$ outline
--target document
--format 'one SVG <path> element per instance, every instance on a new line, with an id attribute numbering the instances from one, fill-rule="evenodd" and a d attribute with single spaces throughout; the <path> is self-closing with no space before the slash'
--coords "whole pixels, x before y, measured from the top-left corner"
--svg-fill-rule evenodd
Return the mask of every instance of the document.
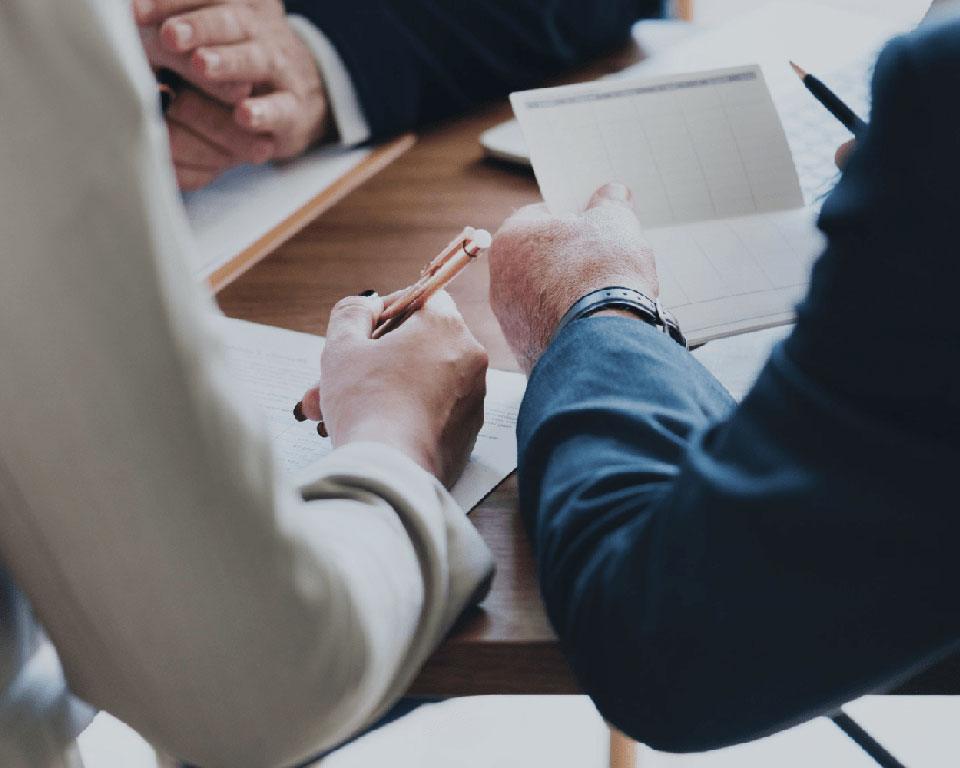
<path id="1" fill-rule="evenodd" d="M 693 352 L 693 356 L 724 386 L 737 402 L 741 401 L 754 384 L 775 346 L 786 338 L 792 330 L 792 326 L 773 328 L 714 341 L 700 347 Z"/>
<path id="2" fill-rule="evenodd" d="M 199 279 L 205 279 L 305 206 L 316 196 L 353 170 L 370 155 L 373 150 L 330 147 L 316 150 L 290 163 L 255 166 L 245 165 L 230 170 L 208 187 L 183 195 L 186 211 L 197 242 L 194 274 Z"/>
<path id="3" fill-rule="evenodd" d="M 279 465 L 294 481 L 332 450 L 330 440 L 319 436 L 313 423 L 297 423 L 292 414 L 293 407 L 308 389 L 318 383 L 324 338 L 223 317 L 221 331 L 232 367 L 242 385 L 264 413 Z M 484 407 L 485 421 L 465 471 L 450 493 L 466 513 L 473 508 L 517 467 L 517 452 L 515 432 L 517 416 L 527 382 L 521 374 L 489 369 L 487 379 L 487 394 Z"/>
<path id="4" fill-rule="evenodd" d="M 887 3 L 875 13 L 866 11 L 874 6 L 864 3 L 864 12 L 858 13 L 814 2 L 774 1 L 672 45 L 658 46 L 652 56 L 607 78 L 628 79 L 695 70 L 739 66 L 752 61 L 759 64 L 781 118 L 807 204 L 818 204 L 839 177 L 833 159 L 836 147 L 851 136 L 807 91 L 787 64 L 791 58 L 819 76 L 859 114 L 866 119 L 870 110 L 869 85 L 876 56 L 889 37 L 914 27 L 929 6 L 929 0 L 905 0 L 899 3 Z M 492 154 L 516 162 L 529 162 L 529 153 L 518 124 L 512 120 L 487 132 L 482 140 Z M 643 23 L 634 31 L 642 39 Z"/>
<path id="5" fill-rule="evenodd" d="M 635 208 L 656 255 L 662 302 L 675 313 L 691 344 L 790 322 L 808 281 L 810 267 L 822 248 L 822 239 L 813 224 L 814 212 L 806 207 L 788 143 L 759 66 L 748 66 L 625 81 L 613 80 L 512 94 L 513 107 L 531 149 L 531 158 L 544 199 L 556 214 L 580 211 L 596 188 L 615 179 L 634 189 Z"/>

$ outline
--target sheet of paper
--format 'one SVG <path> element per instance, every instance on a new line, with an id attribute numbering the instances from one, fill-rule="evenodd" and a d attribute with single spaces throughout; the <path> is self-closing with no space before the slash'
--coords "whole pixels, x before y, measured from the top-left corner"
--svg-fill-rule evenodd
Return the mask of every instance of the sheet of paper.
<path id="1" fill-rule="evenodd" d="M 823 248 L 823 238 L 814 225 L 811 211 L 802 209 L 688 224 L 681 226 L 651 229 L 645 233 L 657 257 L 662 303 L 675 313 L 689 343 L 695 344 L 736 334 L 792 322 L 796 305 L 806 292 L 811 266 Z"/>
<path id="2" fill-rule="evenodd" d="M 899 7 L 882 14 L 857 12 L 815 2 L 771 2 L 616 74 L 616 78 L 646 77 L 663 73 L 737 66 L 749 61 L 759 64 L 780 115 L 796 165 L 806 203 L 816 203 L 832 187 L 838 175 L 833 160 L 835 149 L 851 135 L 808 93 L 789 66 L 790 58 L 821 77 L 866 120 L 869 116 L 869 86 L 876 55 L 889 38 L 914 26 L 930 4 L 924 0 L 904 0 Z"/>
<path id="3" fill-rule="evenodd" d="M 808 94 L 787 64 L 791 58 L 819 76 L 865 119 L 870 115 L 869 84 L 876 55 L 890 37 L 913 27 L 929 7 L 929 0 L 904 0 L 878 11 L 875 4 L 852 11 L 813 2 L 771 2 L 666 48 L 658 48 L 652 57 L 608 77 L 612 79 L 625 79 L 700 69 L 738 66 L 751 61 L 760 65 L 783 123 L 807 204 L 818 203 L 839 177 L 832 157 L 837 146 L 850 137 L 848 132 Z M 516 120 L 489 130 L 488 141 L 493 142 L 493 153 L 511 157 L 515 162 L 530 156 Z"/>
<path id="4" fill-rule="evenodd" d="M 259 404 L 266 416 L 269 432 L 274 442 L 278 464 L 293 478 L 309 472 L 310 466 L 332 450 L 329 439 L 320 438 L 313 423 L 296 423 L 291 408 L 318 379 L 324 338 L 228 318 L 223 318 L 222 333 L 234 371 L 255 402 Z M 517 467 L 517 455 L 515 429 L 517 416 L 525 389 L 525 378 L 519 374 L 490 369 L 488 373 L 484 424 L 467 467 L 451 493 L 457 502 L 467 513 Z"/>
<path id="5" fill-rule="evenodd" d="M 614 179 L 627 184 L 634 192 L 636 209 L 643 225 L 655 227 L 802 207 L 803 200 L 786 137 L 759 66 L 734 68 L 630 80 L 612 80 L 511 94 L 511 101 L 531 151 L 531 157 L 544 200 L 555 213 L 579 212 L 597 187 Z"/>
<path id="6" fill-rule="evenodd" d="M 200 279 L 204 279 L 291 216 L 324 190 L 359 165 L 373 151 L 367 148 L 357 149 L 329 147 L 316 150 L 292 162 L 280 165 L 242 166 L 228 172 L 206 188 L 186 194 L 184 198 L 187 214 L 197 240 L 195 274 Z"/>
<path id="7" fill-rule="evenodd" d="M 781 326 L 714 341 L 708 343 L 693 351 L 693 355 L 728 390 L 735 400 L 740 402 L 755 382 L 776 344 L 786 338 L 792 330 L 792 326 Z"/>

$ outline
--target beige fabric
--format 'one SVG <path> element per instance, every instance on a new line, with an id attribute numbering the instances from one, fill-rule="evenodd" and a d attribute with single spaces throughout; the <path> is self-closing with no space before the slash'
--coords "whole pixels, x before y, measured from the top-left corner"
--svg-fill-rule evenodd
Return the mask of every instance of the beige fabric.
<path id="1" fill-rule="evenodd" d="M 10 691 L 30 702 L 30 691 L 57 689 L 54 673 L 45 684 L 23 686 L 34 645 L 23 593 L 56 646 L 67 681 L 75 695 L 116 715 L 166 751 L 203 766 L 287 765 L 349 737 L 394 702 L 459 612 L 476 596 L 492 570 L 490 554 L 463 514 L 437 481 L 396 451 L 376 444 L 350 445 L 331 454 L 305 489 L 285 488 L 275 473 L 271 449 L 257 417 L 235 387 L 211 321 L 215 308 L 191 278 L 187 259 L 192 244 L 171 172 L 155 91 L 125 0 L 3 0 L 0 9 L 0 588 L 9 588 L 0 642 L 0 750 L 4 765 L 59 765 L 82 718 L 50 715 L 72 709 L 61 684 L 59 705 L 32 707 L 30 716 L 9 715 Z M 24 747 L 22 733 L 46 733 Z"/>

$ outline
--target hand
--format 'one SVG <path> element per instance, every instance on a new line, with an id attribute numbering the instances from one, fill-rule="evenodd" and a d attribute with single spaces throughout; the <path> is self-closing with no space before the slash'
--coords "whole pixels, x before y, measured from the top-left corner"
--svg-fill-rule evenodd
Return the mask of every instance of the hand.
<path id="1" fill-rule="evenodd" d="M 840 170 L 844 169 L 848 161 L 850 156 L 856 147 L 856 139 L 852 139 L 841 145 L 837 150 L 835 156 L 835 163 Z"/>
<path id="2" fill-rule="evenodd" d="M 233 115 L 236 123 L 247 131 L 268 136 L 275 147 L 270 159 L 284 159 L 296 156 L 328 134 L 332 123 L 321 78 L 312 54 L 288 24 L 281 3 L 276 0 L 251 0 L 245 3 L 234 0 L 216 3 L 210 0 L 137 0 L 135 9 L 149 57 L 155 65 L 171 68 L 198 88 L 221 101 L 235 105 Z"/>
<path id="3" fill-rule="evenodd" d="M 441 291 L 398 329 L 374 341 L 370 336 L 383 309 L 383 300 L 379 296 L 346 298 L 336 305 L 330 318 L 319 386 L 306 393 L 302 405 L 305 417 L 315 420 L 322 419 L 335 447 L 357 441 L 375 441 L 396 447 L 450 488 L 465 466 L 483 422 L 483 404 L 486 388 L 487 354 L 469 331 L 449 294 Z"/>
<path id="4" fill-rule="evenodd" d="M 496 235 L 489 255 L 491 276 L 491 304 L 509 344 L 521 367 L 529 373 L 547 346 L 561 318 L 574 302 L 590 291 L 614 285 L 634 288 L 654 299 L 660 294 L 654 255 L 643 236 L 629 190 L 621 184 L 609 184 L 596 192 L 583 213 L 559 217 L 551 215 L 543 204 L 526 207 L 507 220 Z"/>
<path id="5" fill-rule="evenodd" d="M 180 92 L 167 111 L 166 119 L 172 158 L 179 187 L 188 191 L 204 187 L 230 168 L 245 163 L 264 163 L 276 154 L 276 144 L 271 136 L 252 133 L 236 124 L 233 115 L 233 110 L 207 95 L 191 89 L 185 89 Z"/>

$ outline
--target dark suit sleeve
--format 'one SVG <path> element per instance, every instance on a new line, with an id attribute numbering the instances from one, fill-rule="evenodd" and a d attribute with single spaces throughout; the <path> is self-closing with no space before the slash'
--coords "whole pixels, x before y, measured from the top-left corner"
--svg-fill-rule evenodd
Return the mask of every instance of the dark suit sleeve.
<path id="1" fill-rule="evenodd" d="M 960 637 L 960 507 L 957 479 L 960 474 L 960 309 L 955 298 L 960 279 L 960 130 L 960 24 L 954 23 L 896 41 L 881 57 L 875 79 L 873 124 L 820 218 L 829 246 L 818 263 L 794 333 L 774 354 L 744 402 L 736 409 L 714 381 L 681 347 L 638 321 L 604 316 L 575 322 L 557 338 L 532 374 L 519 423 L 521 504 L 534 542 L 545 603 L 576 675 L 606 718 L 644 743 L 674 752 L 709 749 L 756 737 L 822 713 L 866 692 L 883 689 L 957 648 Z"/>
<path id="2" fill-rule="evenodd" d="M 514 90 L 541 84 L 546 77 L 554 75 L 628 39 L 632 24 L 641 17 L 659 15 L 662 0 L 349 0 L 288 0 L 286 10 L 309 18 L 332 42 L 347 67 L 374 139 L 393 134 L 467 109 L 483 101 L 502 96 Z"/>

